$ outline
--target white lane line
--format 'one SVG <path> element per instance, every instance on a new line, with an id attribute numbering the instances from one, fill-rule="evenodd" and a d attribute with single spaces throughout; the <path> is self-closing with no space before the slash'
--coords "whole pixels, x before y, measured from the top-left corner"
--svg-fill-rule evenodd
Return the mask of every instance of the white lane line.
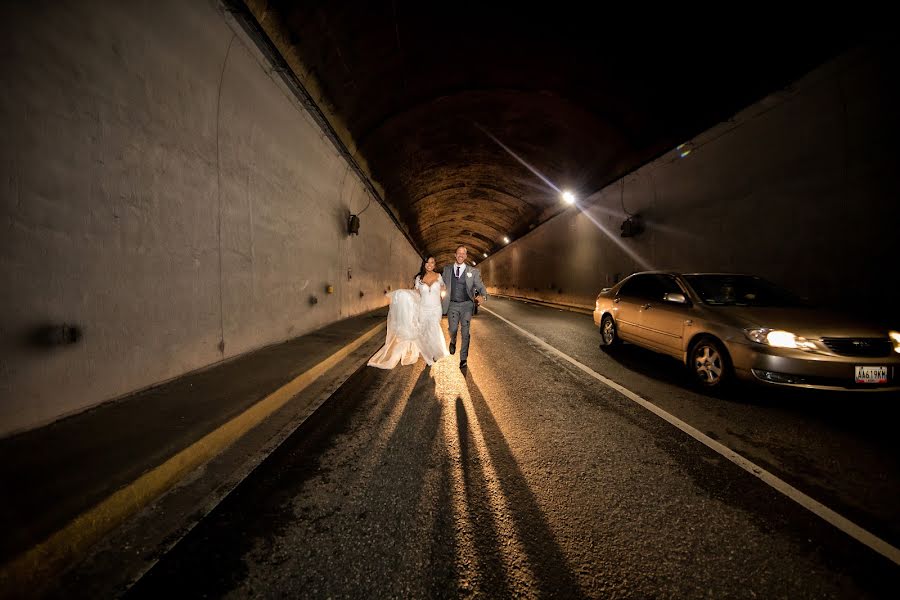
<path id="1" fill-rule="evenodd" d="M 776 476 L 669 413 L 615 382 L 603 376 L 493 311 L 483 306 L 479 309 L 490 313 L 548 351 L 567 361 L 587 374 L 643 407 L 695 439 L 813 513 L 896 564 L 900 566 L 900 550 L 790 485 Z"/>

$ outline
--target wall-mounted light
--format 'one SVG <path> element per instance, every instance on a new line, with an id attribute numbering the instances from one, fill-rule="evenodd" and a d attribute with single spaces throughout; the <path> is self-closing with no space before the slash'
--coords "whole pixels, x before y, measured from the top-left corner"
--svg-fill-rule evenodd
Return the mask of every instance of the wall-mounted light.
<path id="1" fill-rule="evenodd" d="M 504 236 L 503 238 L 503 242 L 506 244 L 508 244 L 510 243 L 510 239 L 508 236 Z"/>
<path id="2" fill-rule="evenodd" d="M 81 340 L 82 336 L 82 331 L 80 327 L 75 324 L 51 324 L 41 325 L 33 329 L 30 335 L 30 341 L 32 345 L 39 347 L 47 348 L 74 344 Z"/>
<path id="3" fill-rule="evenodd" d="M 568 204 L 574 204 L 576 199 L 574 194 L 570 191 L 566 190 L 561 195 L 562 199 Z"/>
<path id="4" fill-rule="evenodd" d="M 359 216 L 351 214 L 348 221 L 348 235 L 358 235 L 359 233 L 360 223 Z"/>
<path id="5" fill-rule="evenodd" d="M 489 255 L 485 252 L 486 253 L 483 253 L 484 258 L 487 258 L 488 256 Z"/>
<path id="6" fill-rule="evenodd" d="M 628 218 L 621 224 L 621 237 L 634 237 L 644 232 L 644 223 L 642 218 L 639 214 L 628 216 Z"/>
<path id="7" fill-rule="evenodd" d="M 326 285 L 325 290 L 327 294 L 333 294 L 334 292 L 334 286 L 329 284 L 330 285 Z"/>

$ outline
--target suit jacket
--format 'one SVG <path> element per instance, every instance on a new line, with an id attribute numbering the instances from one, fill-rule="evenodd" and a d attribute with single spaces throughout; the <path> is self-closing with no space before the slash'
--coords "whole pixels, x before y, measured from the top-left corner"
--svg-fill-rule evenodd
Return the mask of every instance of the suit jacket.
<path id="1" fill-rule="evenodd" d="M 467 264 L 464 272 L 461 277 L 465 284 L 465 289 L 467 297 L 474 302 L 476 292 L 486 299 L 488 295 L 481 278 L 480 271 L 472 266 Z M 445 266 L 443 270 L 442 275 L 446 289 L 446 293 L 442 301 L 442 310 L 445 315 L 449 308 L 455 262 L 450 265 Z"/>

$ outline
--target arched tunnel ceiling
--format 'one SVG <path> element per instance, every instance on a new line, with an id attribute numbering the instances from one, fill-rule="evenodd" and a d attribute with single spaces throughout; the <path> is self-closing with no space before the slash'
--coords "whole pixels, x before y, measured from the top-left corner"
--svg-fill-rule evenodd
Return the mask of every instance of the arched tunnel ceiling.
<path id="1" fill-rule="evenodd" d="M 789 83 L 850 46 L 847 38 L 805 31 L 803 44 L 797 42 L 797 28 L 744 23 L 743 31 L 731 21 L 720 28 L 648 30 L 636 14 L 633 27 L 621 27 L 598 3 L 578 5 L 535 3 L 531 9 L 520 3 L 503 5 L 409 2 L 382 0 L 376 2 L 248 0 L 246 5 L 307 87 L 348 147 L 353 148 L 383 192 L 388 205 L 423 253 L 436 256 L 439 264 L 449 262 L 457 245 L 465 243 L 476 258 L 500 248 L 504 235 L 516 238 L 564 209 L 556 191 L 510 153 L 517 155 L 559 188 L 569 188 L 584 197 Z"/>

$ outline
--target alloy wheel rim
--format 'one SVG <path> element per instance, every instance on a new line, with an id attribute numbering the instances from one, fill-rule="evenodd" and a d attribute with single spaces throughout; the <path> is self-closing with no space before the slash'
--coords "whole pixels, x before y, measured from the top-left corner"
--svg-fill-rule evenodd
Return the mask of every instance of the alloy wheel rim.
<path id="1" fill-rule="evenodd" d="M 613 325 L 611 321 L 607 319 L 604 324 L 603 334 L 605 343 L 610 344 L 613 340 L 614 335 L 613 330 Z"/>
<path id="2" fill-rule="evenodd" d="M 695 371 L 698 377 L 707 384 L 714 384 L 720 380 L 722 373 L 721 357 L 714 347 L 706 345 L 699 346 L 694 354 L 694 359 Z"/>

